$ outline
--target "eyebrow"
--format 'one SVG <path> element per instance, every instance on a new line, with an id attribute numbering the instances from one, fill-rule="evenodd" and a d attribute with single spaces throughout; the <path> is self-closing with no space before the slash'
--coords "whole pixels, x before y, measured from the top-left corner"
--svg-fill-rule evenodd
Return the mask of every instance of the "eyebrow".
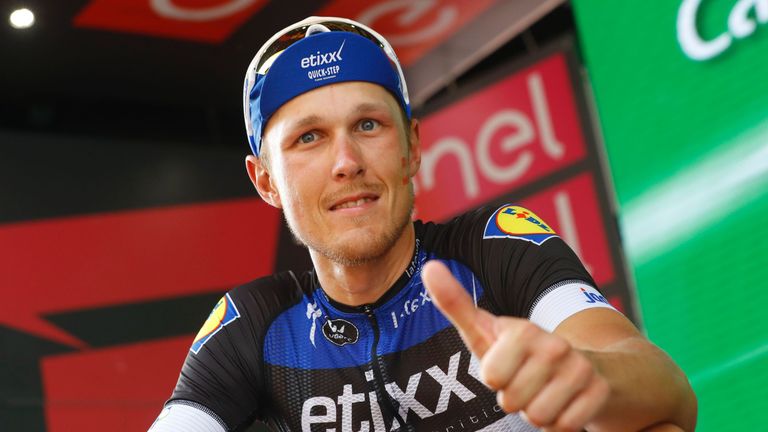
<path id="1" fill-rule="evenodd" d="M 320 116 L 316 115 L 309 115 L 298 120 L 290 124 L 290 130 L 298 129 L 302 129 L 309 126 L 317 124 L 321 120 Z"/>
<path id="2" fill-rule="evenodd" d="M 355 111 L 359 113 L 365 113 L 377 111 L 384 111 L 389 112 L 389 105 L 382 103 L 362 103 L 355 107 Z"/>

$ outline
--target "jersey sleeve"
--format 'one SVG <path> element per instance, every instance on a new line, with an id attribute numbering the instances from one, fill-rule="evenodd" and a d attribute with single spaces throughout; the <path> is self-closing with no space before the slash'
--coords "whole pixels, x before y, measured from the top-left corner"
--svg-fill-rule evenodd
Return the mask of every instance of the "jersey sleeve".
<path id="1" fill-rule="evenodd" d="M 496 208 L 482 208 L 459 217 L 442 227 L 445 232 L 435 234 L 442 239 L 442 249 L 466 263 L 472 270 L 486 289 L 496 313 L 531 319 L 544 327 L 541 316 L 546 317 L 550 331 L 567 316 L 593 305 L 571 294 L 584 288 L 599 295 L 594 281 L 572 249 L 564 242 L 550 226 L 529 209 L 513 205 L 506 205 Z M 609 307 L 606 302 L 599 305 Z"/>
<path id="2" fill-rule="evenodd" d="M 188 353 L 173 393 L 166 406 L 182 405 L 193 406 L 219 421 L 226 430 L 234 430 L 261 417 L 269 399 L 264 396 L 263 355 L 262 350 L 264 335 L 271 319 L 279 308 L 281 303 L 280 288 L 272 277 L 258 280 L 234 289 L 221 298 L 196 336 Z"/>
<path id="3" fill-rule="evenodd" d="M 165 407 L 150 428 L 148 432 L 226 432 L 225 426 L 222 421 L 218 417 L 207 412 L 205 408 L 179 402 Z"/>

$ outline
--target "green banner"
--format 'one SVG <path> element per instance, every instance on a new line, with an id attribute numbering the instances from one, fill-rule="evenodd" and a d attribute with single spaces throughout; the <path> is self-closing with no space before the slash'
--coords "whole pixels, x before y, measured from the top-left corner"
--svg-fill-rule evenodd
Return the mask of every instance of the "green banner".
<path id="1" fill-rule="evenodd" d="M 768 304 L 768 124 L 768 0 L 699 0 L 623 1 L 573 0 L 582 51 L 593 91 L 617 198 L 624 245 L 635 277 L 643 321 L 650 337 L 671 354 L 685 369 L 699 397 L 699 429 L 703 431 L 746 430 L 764 427 L 762 414 L 768 395 L 768 323 L 763 307 Z"/>

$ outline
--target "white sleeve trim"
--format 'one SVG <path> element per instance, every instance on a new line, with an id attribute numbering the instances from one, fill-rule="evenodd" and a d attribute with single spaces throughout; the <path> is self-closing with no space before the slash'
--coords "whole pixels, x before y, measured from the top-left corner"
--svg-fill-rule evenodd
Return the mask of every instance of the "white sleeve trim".
<path id="1" fill-rule="evenodd" d="M 559 283 L 547 289 L 534 304 L 528 319 L 550 333 L 566 319 L 580 311 L 593 308 L 606 308 L 615 309 L 593 286 L 581 281 L 572 280 Z"/>
<path id="2" fill-rule="evenodd" d="M 182 403 L 172 403 L 164 408 L 158 417 L 150 428 L 148 432 L 227 432 L 219 420 L 204 410 L 190 404 Z"/>

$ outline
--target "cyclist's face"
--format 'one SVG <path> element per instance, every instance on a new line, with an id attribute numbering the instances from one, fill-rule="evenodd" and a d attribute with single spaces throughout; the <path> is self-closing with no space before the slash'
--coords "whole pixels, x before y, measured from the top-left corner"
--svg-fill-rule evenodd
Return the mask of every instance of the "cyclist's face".
<path id="1" fill-rule="evenodd" d="M 325 86 L 296 97 L 281 107 L 270 120 L 265 131 L 263 144 L 267 147 L 271 180 L 278 201 L 295 236 L 311 248 L 336 262 L 351 264 L 363 262 L 382 256 L 403 233 L 404 228 L 410 221 L 413 202 L 413 188 L 410 180 L 418 169 L 420 160 L 417 122 L 405 125 L 398 103 L 392 95 L 380 86 L 362 82 L 348 82 Z"/>

